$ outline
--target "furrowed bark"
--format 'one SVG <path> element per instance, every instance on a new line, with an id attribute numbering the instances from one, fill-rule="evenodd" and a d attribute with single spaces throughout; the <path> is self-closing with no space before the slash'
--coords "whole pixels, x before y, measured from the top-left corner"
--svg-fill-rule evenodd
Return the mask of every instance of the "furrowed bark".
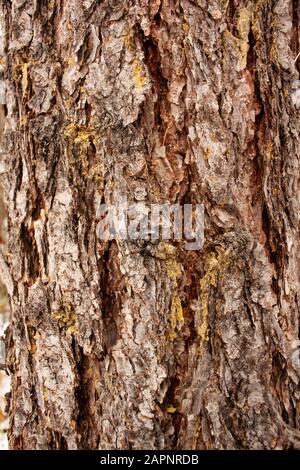
<path id="1" fill-rule="evenodd" d="M 1 0 L 1 66 L 6 93 L 0 109 L 4 117 L 1 160 L 1 182 L 5 193 L 8 221 L 8 244 L 1 257 L 1 276 L 8 289 L 12 321 L 6 336 L 8 365 L 12 374 L 9 440 L 12 449 L 300 449 L 299 373 L 299 111 L 300 107 L 299 54 L 299 3 L 295 1 L 197 0 L 10 1 Z M 158 242 L 149 249 L 137 241 L 98 241 L 96 210 L 100 202 L 116 204 L 124 194 L 130 202 L 205 204 L 205 242 L 202 251 L 186 252 L 180 243 Z"/>

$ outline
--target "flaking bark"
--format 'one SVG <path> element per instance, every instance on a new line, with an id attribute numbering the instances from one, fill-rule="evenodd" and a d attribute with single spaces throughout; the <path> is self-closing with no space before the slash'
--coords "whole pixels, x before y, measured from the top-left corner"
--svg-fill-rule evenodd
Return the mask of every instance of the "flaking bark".
<path id="1" fill-rule="evenodd" d="M 299 2 L 287 0 L 121 0 L 40 0 L 1 0 L 1 70 L 6 88 L 5 99 L 1 106 L 3 134 L 1 181 L 5 194 L 8 218 L 8 245 L 1 258 L 1 274 L 10 295 L 11 323 L 7 336 L 7 361 L 12 374 L 9 442 L 12 449 L 300 449 L 299 373 L 299 120 L 300 98 L 299 65 Z M 142 244 L 127 241 L 103 243 L 96 236 L 96 208 L 100 202 L 115 203 L 125 194 L 129 201 L 197 203 L 205 204 L 205 244 L 200 252 L 185 252 L 179 243 L 156 243 L 148 252 Z"/>

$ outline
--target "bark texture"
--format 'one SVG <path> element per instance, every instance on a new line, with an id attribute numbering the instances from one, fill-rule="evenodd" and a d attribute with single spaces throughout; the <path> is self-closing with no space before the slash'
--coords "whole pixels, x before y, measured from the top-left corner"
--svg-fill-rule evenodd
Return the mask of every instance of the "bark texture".
<path id="1" fill-rule="evenodd" d="M 11 306 L 11 324 L 6 336 L 8 364 L 12 374 L 9 440 L 12 449 L 300 449 L 299 268 L 299 188 L 300 126 L 299 35 L 300 3 L 296 0 L 1 0 L 1 71 L 7 92 L 1 106 L 3 138 L 0 168 L 8 215 L 8 244 L 1 257 L 1 275 L 7 287 Z M 143 244 L 126 241 L 100 242 L 96 236 L 96 209 L 99 202 L 116 203 L 124 193 L 130 201 L 197 203 L 205 204 L 205 245 L 200 252 L 185 252 L 179 243 L 155 243 L 148 251 Z"/>

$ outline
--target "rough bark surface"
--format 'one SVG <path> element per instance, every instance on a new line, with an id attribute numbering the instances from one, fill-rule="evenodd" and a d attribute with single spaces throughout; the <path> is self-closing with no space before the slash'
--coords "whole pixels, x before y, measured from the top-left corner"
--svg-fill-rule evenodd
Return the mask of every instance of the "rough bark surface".
<path id="1" fill-rule="evenodd" d="M 1 256 L 1 275 L 7 287 L 11 306 L 11 325 L 6 336 L 8 365 L 12 374 L 9 440 L 12 449 L 300 449 L 299 268 L 299 187 L 300 127 L 299 34 L 300 5 L 297 0 L 39 0 L 1 0 L 0 71 L 6 87 L 0 118 L 3 143 L 0 168 L 8 215 L 8 244 Z M 205 204 L 205 243 L 202 251 L 185 252 L 179 243 L 155 243 L 148 251 L 143 244 L 126 241 L 100 242 L 96 236 L 96 209 L 99 202 L 116 203 L 125 193 L 130 201 L 197 203 Z"/>

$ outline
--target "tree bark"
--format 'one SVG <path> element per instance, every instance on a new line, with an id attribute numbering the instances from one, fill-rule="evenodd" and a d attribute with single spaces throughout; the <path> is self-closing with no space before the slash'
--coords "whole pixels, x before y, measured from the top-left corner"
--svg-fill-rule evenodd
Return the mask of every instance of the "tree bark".
<path id="1" fill-rule="evenodd" d="M 299 168 L 300 50 L 299 31 L 300 3 L 296 0 L 40 0 L 1 0 L 1 25 L 0 68 L 6 86 L 1 161 L 1 181 L 5 194 L 8 218 L 8 244 L 1 257 L 1 274 L 10 295 L 11 321 L 6 336 L 8 365 L 12 375 L 9 440 L 11 449 L 300 449 L 299 266 Z M 201 251 L 185 251 L 179 242 L 156 242 L 149 249 L 130 240 L 98 241 L 96 210 L 100 203 L 117 203 L 123 194 L 132 202 L 205 204 L 205 243 Z"/>

